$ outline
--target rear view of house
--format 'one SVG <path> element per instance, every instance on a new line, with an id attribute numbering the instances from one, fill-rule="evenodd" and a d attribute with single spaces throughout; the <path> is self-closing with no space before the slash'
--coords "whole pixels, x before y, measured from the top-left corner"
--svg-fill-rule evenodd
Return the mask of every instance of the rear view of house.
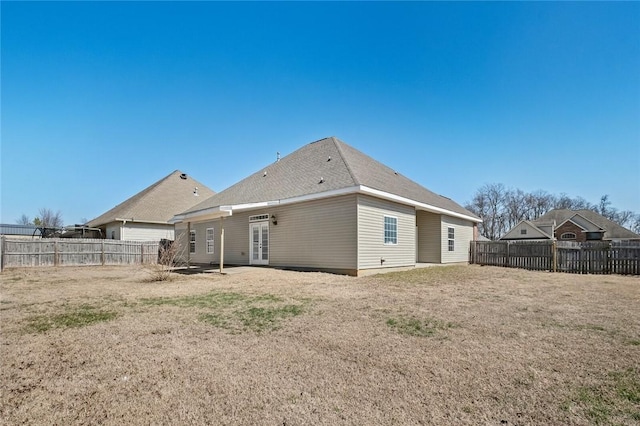
<path id="1" fill-rule="evenodd" d="M 434 193 L 334 137 L 314 142 L 267 166 L 232 186 L 174 217 L 177 239 L 186 249 L 186 257 L 190 263 L 218 263 L 222 249 L 225 263 L 240 265 L 268 265 L 287 268 L 327 271 L 356 275 L 365 270 L 379 268 L 413 266 L 418 262 L 443 263 L 468 261 L 468 244 L 473 238 L 476 224 L 482 220 L 452 200 Z"/>
<path id="2" fill-rule="evenodd" d="M 169 221 L 176 214 L 192 207 L 214 194 L 212 190 L 202 184 L 186 174 L 177 170 L 148 187 L 101 215 L 85 224 L 90 228 L 100 229 L 100 237 L 110 239 L 138 241 L 157 241 L 163 239 L 174 240 L 174 224 Z"/>

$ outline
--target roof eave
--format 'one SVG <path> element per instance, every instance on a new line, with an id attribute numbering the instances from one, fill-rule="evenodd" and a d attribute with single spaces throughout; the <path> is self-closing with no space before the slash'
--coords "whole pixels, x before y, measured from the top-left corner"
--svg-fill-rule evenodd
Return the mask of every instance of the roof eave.
<path id="1" fill-rule="evenodd" d="M 343 195 L 354 194 L 360 193 L 373 196 L 391 201 L 413 206 L 418 209 L 459 218 L 477 223 L 482 222 L 482 219 L 449 210 L 386 192 L 378 190 L 362 185 L 358 185 L 349 187 L 317 193 L 304 195 L 280 200 L 276 200 L 239 204 L 227 206 L 217 206 L 209 208 L 177 215 L 169 223 L 177 223 L 191 221 L 201 221 L 214 219 L 223 216 L 231 216 L 233 211 L 251 210 L 254 209 L 279 205 L 284 205 L 327 198 Z"/>
<path id="2" fill-rule="evenodd" d="M 359 192 L 364 194 L 371 195 L 388 200 L 410 205 L 423 210 L 439 214 L 446 214 L 446 215 L 459 218 L 477 223 L 483 222 L 483 220 L 479 218 L 463 214 L 439 207 L 424 203 L 404 197 L 389 193 L 362 185 L 361 184 Z"/>
<path id="3" fill-rule="evenodd" d="M 184 213 L 176 215 L 167 223 L 172 224 L 176 224 L 186 222 L 198 222 L 211 220 L 220 218 L 221 217 L 225 217 L 232 216 L 233 212 L 233 206 L 215 206 L 215 207 Z"/>

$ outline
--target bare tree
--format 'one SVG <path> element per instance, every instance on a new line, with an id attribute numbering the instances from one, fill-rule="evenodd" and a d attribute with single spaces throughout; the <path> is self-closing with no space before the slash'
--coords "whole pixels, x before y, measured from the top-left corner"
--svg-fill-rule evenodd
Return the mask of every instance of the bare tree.
<path id="1" fill-rule="evenodd" d="M 634 225 L 633 224 L 636 219 L 636 214 L 633 212 L 628 210 L 624 210 L 622 211 L 618 211 L 616 215 L 615 222 L 619 224 L 624 227 L 630 228 Z"/>
<path id="2" fill-rule="evenodd" d="M 54 212 L 53 210 L 46 208 L 40 208 L 38 216 L 33 219 L 33 224 L 40 229 L 41 235 L 44 237 L 50 237 L 54 236 L 59 229 L 63 227 L 63 221 L 61 212 L 59 211 Z"/>
<path id="3" fill-rule="evenodd" d="M 177 262 L 177 259 L 181 250 L 181 244 L 177 241 L 165 240 L 161 240 L 159 245 L 158 258 L 157 263 L 147 265 L 147 269 L 150 275 L 149 281 L 153 282 L 160 281 L 167 281 L 173 278 L 172 272 Z"/>
<path id="4" fill-rule="evenodd" d="M 20 218 L 16 220 L 16 223 L 20 225 L 33 225 L 33 223 L 29 217 L 29 216 L 23 213 Z"/>
<path id="5" fill-rule="evenodd" d="M 530 219 L 530 212 L 526 202 L 526 194 L 520 189 L 511 189 L 506 192 L 504 197 L 505 217 L 505 225 L 508 230 L 521 221 L 526 219 Z"/>
<path id="6" fill-rule="evenodd" d="M 640 214 L 636 214 L 630 224 L 630 229 L 634 232 L 638 234 L 640 234 Z"/>
<path id="7" fill-rule="evenodd" d="M 526 193 L 519 189 L 506 189 L 503 184 L 493 183 L 484 185 L 477 190 L 471 203 L 467 203 L 465 207 L 483 219 L 483 223 L 478 226 L 479 232 L 486 237 L 493 240 L 498 238 L 522 220 L 533 220 L 543 215 L 552 209 L 592 210 L 611 220 L 636 232 L 640 231 L 640 215 L 628 210 L 620 211 L 611 206 L 611 202 L 608 195 L 603 195 L 598 204 L 592 204 L 581 197 L 570 198 L 566 193 L 555 196 L 543 190 Z"/>
<path id="8" fill-rule="evenodd" d="M 467 209 L 473 212 L 484 220 L 479 226 L 479 232 L 486 237 L 492 240 L 499 238 L 505 230 L 505 198 L 506 190 L 503 184 L 492 183 L 483 185 L 476 193 L 471 203 L 466 204 Z"/>
<path id="9" fill-rule="evenodd" d="M 541 216 L 546 213 L 553 208 L 554 202 L 554 197 L 546 191 L 540 190 L 535 191 L 535 192 L 528 194 L 527 200 L 529 205 L 530 213 L 530 217 L 534 219 Z"/>
<path id="10" fill-rule="evenodd" d="M 605 194 L 601 197 L 600 202 L 598 208 L 598 213 L 602 215 L 602 216 L 609 217 L 610 211 L 611 211 L 610 204 L 611 206 L 611 201 L 609 200 L 609 196 Z"/>

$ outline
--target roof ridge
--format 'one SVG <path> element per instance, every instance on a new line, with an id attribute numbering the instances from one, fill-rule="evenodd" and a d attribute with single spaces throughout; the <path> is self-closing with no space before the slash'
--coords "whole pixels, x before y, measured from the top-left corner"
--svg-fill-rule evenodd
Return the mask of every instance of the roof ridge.
<path id="1" fill-rule="evenodd" d="M 346 168 L 350 176 L 356 185 L 360 185 L 361 184 L 357 178 L 356 177 L 350 165 L 347 161 L 343 151 L 342 148 L 343 147 L 340 145 L 344 143 L 338 139 L 334 136 L 333 135 L 330 139 L 333 141 L 336 148 L 339 153 Z"/>
<path id="2" fill-rule="evenodd" d="M 183 173 L 178 170 L 175 170 L 175 171 L 157 181 L 153 184 L 142 190 L 142 191 L 137 194 L 141 196 L 137 199 L 140 201 L 146 199 L 149 195 L 151 193 L 156 189 L 163 183 L 167 181 L 170 177 L 177 173 Z"/>

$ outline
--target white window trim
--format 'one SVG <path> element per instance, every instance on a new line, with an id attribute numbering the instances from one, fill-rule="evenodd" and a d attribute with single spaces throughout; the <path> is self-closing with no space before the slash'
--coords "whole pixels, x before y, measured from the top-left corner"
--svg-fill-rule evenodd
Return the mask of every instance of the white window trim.
<path id="1" fill-rule="evenodd" d="M 270 217 L 269 214 L 262 214 L 258 215 L 254 215 L 249 217 L 249 222 L 257 222 L 268 221 Z"/>
<path id="2" fill-rule="evenodd" d="M 394 216 L 386 215 L 384 215 L 383 222 L 383 239 L 384 245 L 389 245 L 393 246 L 398 245 L 398 239 L 399 241 L 398 234 L 399 234 L 398 229 L 398 217 Z M 387 242 L 386 239 L 386 218 L 394 219 L 395 221 L 395 242 Z"/>
<path id="3" fill-rule="evenodd" d="M 455 252 L 455 227 L 449 226 L 447 228 L 447 241 L 448 245 L 447 248 L 448 252 Z M 450 233 L 451 229 L 453 232 L 453 238 L 450 238 Z M 451 247 L 453 244 L 453 250 Z"/>
<path id="4" fill-rule="evenodd" d="M 215 231 L 213 227 L 209 228 L 206 228 L 206 253 L 209 254 L 215 254 Z M 209 236 L 211 236 L 211 240 L 210 238 L 209 240 Z M 211 230 L 211 235 L 209 233 Z"/>
<path id="5" fill-rule="evenodd" d="M 194 230 L 190 230 L 189 239 L 189 253 L 192 254 L 196 254 L 196 231 Z"/>

